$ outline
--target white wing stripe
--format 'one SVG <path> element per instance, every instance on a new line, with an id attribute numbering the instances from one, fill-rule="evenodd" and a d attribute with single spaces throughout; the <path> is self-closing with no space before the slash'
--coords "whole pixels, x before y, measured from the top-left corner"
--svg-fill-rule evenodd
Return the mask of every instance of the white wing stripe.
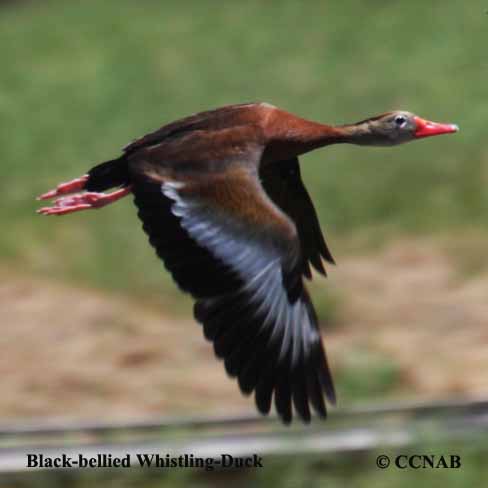
<path id="1" fill-rule="evenodd" d="M 209 217 L 218 218 L 218 216 L 210 215 L 208 210 L 198 206 L 196 202 L 181 197 L 178 192 L 179 187 L 165 183 L 162 187 L 163 193 L 175 202 L 172 206 L 172 212 L 181 219 L 181 224 L 198 243 L 210 249 L 212 253 L 237 272 L 243 279 L 245 283 L 239 291 L 251 293 L 250 300 L 259 304 L 255 314 L 266 313 L 263 326 L 267 327 L 274 325 L 268 344 L 273 344 L 281 333 L 279 357 L 280 363 L 292 347 L 292 364 L 295 365 L 298 360 L 301 348 L 308 349 L 309 345 L 300 345 L 302 339 L 298 322 L 303 316 L 307 317 L 304 321 L 309 329 L 307 313 L 302 304 L 299 300 L 293 304 L 289 304 L 286 291 L 283 287 L 283 278 L 280 263 L 281 257 L 270 249 L 265 252 L 249 239 L 239 241 L 222 226 L 208 223 Z"/>

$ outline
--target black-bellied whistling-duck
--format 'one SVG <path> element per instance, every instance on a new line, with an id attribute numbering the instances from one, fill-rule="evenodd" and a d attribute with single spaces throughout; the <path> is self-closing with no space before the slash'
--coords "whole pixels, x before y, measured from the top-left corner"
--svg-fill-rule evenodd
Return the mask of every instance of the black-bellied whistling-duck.
<path id="1" fill-rule="evenodd" d="M 298 156 L 319 147 L 340 143 L 376 146 L 390 146 L 429 136 L 457 132 L 457 125 L 432 123 L 405 111 L 390 112 L 349 125 L 333 126 L 305 120 L 266 103 L 251 103 L 224 107 L 178 120 L 134 141 L 125 148 L 121 157 L 95 166 L 85 175 L 40 196 L 42 200 L 58 197 L 52 207 L 40 208 L 39 213 L 46 215 L 61 215 L 85 209 L 99 208 L 132 192 L 145 230 L 151 243 L 181 289 L 195 298 L 194 315 L 203 326 L 205 337 L 213 342 L 216 355 L 223 360 L 228 374 L 236 378 L 244 395 L 254 392 L 258 410 L 265 415 L 269 412 L 273 394 L 277 413 L 286 424 L 292 420 L 292 403 L 300 418 L 307 423 L 311 419 L 310 406 L 322 417 L 327 416 L 324 395 L 335 404 L 335 393 L 313 306 L 302 279 L 311 277 L 311 266 L 325 275 L 322 259 L 334 263 L 321 231 L 314 207 L 300 177 Z M 101 192 L 114 187 L 120 188 L 107 194 Z"/>

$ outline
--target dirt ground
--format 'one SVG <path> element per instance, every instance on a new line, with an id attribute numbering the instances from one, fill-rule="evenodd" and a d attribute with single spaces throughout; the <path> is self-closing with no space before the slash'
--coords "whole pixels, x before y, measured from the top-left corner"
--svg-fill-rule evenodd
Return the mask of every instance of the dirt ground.
<path id="1" fill-rule="evenodd" d="M 0 420 L 59 416 L 71 418 L 129 418 L 157 415 L 254 412 L 253 400 L 241 396 L 234 381 L 227 378 L 222 365 L 214 359 L 211 345 L 204 340 L 200 327 L 191 320 L 173 319 L 165 316 L 164 310 L 131 302 L 127 297 L 109 295 L 24 276 L 0 268 L 0 377 L 3 385 L 0 400 Z M 488 273 L 478 273 L 462 279 L 448 256 L 439 246 L 423 241 L 410 241 L 392 245 L 381 252 L 370 256 L 344 259 L 320 285 L 333 287 L 342 296 L 339 316 L 340 324 L 324 334 L 331 365 L 341 365 L 342 358 L 359 350 L 377 351 L 399 366 L 406 396 L 417 399 L 459 395 L 480 396 L 488 394 Z"/>

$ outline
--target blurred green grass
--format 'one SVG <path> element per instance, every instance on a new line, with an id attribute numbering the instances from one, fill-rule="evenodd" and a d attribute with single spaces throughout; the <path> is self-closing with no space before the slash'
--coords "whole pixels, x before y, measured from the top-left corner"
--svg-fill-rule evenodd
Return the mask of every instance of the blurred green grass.
<path id="1" fill-rule="evenodd" d="M 264 100 L 308 118 L 331 123 L 351 122 L 389 109 L 403 108 L 435 120 L 458 123 L 462 130 L 456 136 L 437 138 L 390 149 L 331 147 L 302 158 L 303 171 L 333 251 L 340 262 L 341 244 L 364 232 L 382 242 L 399 234 L 463 233 L 465 229 L 485 228 L 488 208 L 488 152 L 485 148 L 487 55 L 486 38 L 488 27 L 485 2 L 479 1 L 341 2 L 254 1 L 217 3 L 206 1 L 170 2 L 121 0 L 72 2 L 52 1 L 6 3 L 0 11 L 2 69 L 0 76 L 0 153 L 2 164 L 0 219 L 0 259 L 22 269 L 89 285 L 154 297 L 175 290 L 147 243 L 130 200 L 98 212 L 79 214 L 60 219 L 46 219 L 35 216 L 35 196 L 61 181 L 81 175 L 94 164 L 118 155 L 122 146 L 135 137 L 189 113 L 230 103 Z"/>
<path id="2" fill-rule="evenodd" d="M 383 402 L 395 395 L 400 396 L 400 390 L 402 383 L 401 367 L 391 358 L 374 351 L 366 350 L 363 348 L 350 352 L 340 361 L 340 365 L 337 371 L 337 379 L 336 381 L 338 396 L 344 404 L 351 404 L 372 401 L 378 401 L 379 397 Z"/>

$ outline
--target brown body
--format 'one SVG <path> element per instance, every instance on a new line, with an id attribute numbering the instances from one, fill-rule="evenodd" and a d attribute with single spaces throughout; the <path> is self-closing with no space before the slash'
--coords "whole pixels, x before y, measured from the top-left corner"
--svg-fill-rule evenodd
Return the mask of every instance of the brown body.
<path id="1" fill-rule="evenodd" d="M 202 324 L 205 336 L 213 342 L 216 355 L 223 360 L 228 374 L 237 378 L 243 394 L 253 393 L 260 413 L 268 414 L 273 399 L 279 416 L 286 424 L 292 420 L 292 405 L 303 422 L 311 419 L 310 406 L 321 416 L 326 416 L 325 395 L 331 403 L 335 403 L 335 394 L 313 307 L 302 278 L 311 278 L 311 268 L 325 275 L 323 261 L 334 262 L 323 236 L 314 207 L 300 177 L 298 156 L 319 147 L 337 143 L 389 146 L 428 136 L 457 131 L 456 125 L 430 123 L 407 112 L 391 112 L 350 125 L 332 126 L 306 120 L 265 103 L 254 103 L 229 106 L 191 116 L 167 125 L 129 144 L 121 157 L 94 167 L 85 175 L 39 197 L 43 199 L 84 191 L 79 195 L 59 197 L 54 206 L 40 209 L 40 213 L 61 215 L 84 209 L 101 207 L 132 192 L 145 230 L 151 243 L 178 285 L 195 299 L 195 317 Z M 117 186 L 122 188 L 110 194 L 97 193 Z"/>
<path id="2" fill-rule="evenodd" d="M 307 152 L 323 145 L 340 142 L 343 137 L 338 130 L 330 126 L 306 120 L 266 103 L 236 105 L 201 113 L 169 125 L 134 142 L 126 147 L 129 161 L 133 158 L 129 155 L 133 151 L 137 151 L 135 161 L 145 158 L 149 167 L 166 168 L 170 170 L 196 172 L 203 171 L 220 172 L 233 162 L 241 161 L 251 146 L 263 151 L 262 157 L 256 162 L 255 166 L 285 159 L 289 159 Z"/>

